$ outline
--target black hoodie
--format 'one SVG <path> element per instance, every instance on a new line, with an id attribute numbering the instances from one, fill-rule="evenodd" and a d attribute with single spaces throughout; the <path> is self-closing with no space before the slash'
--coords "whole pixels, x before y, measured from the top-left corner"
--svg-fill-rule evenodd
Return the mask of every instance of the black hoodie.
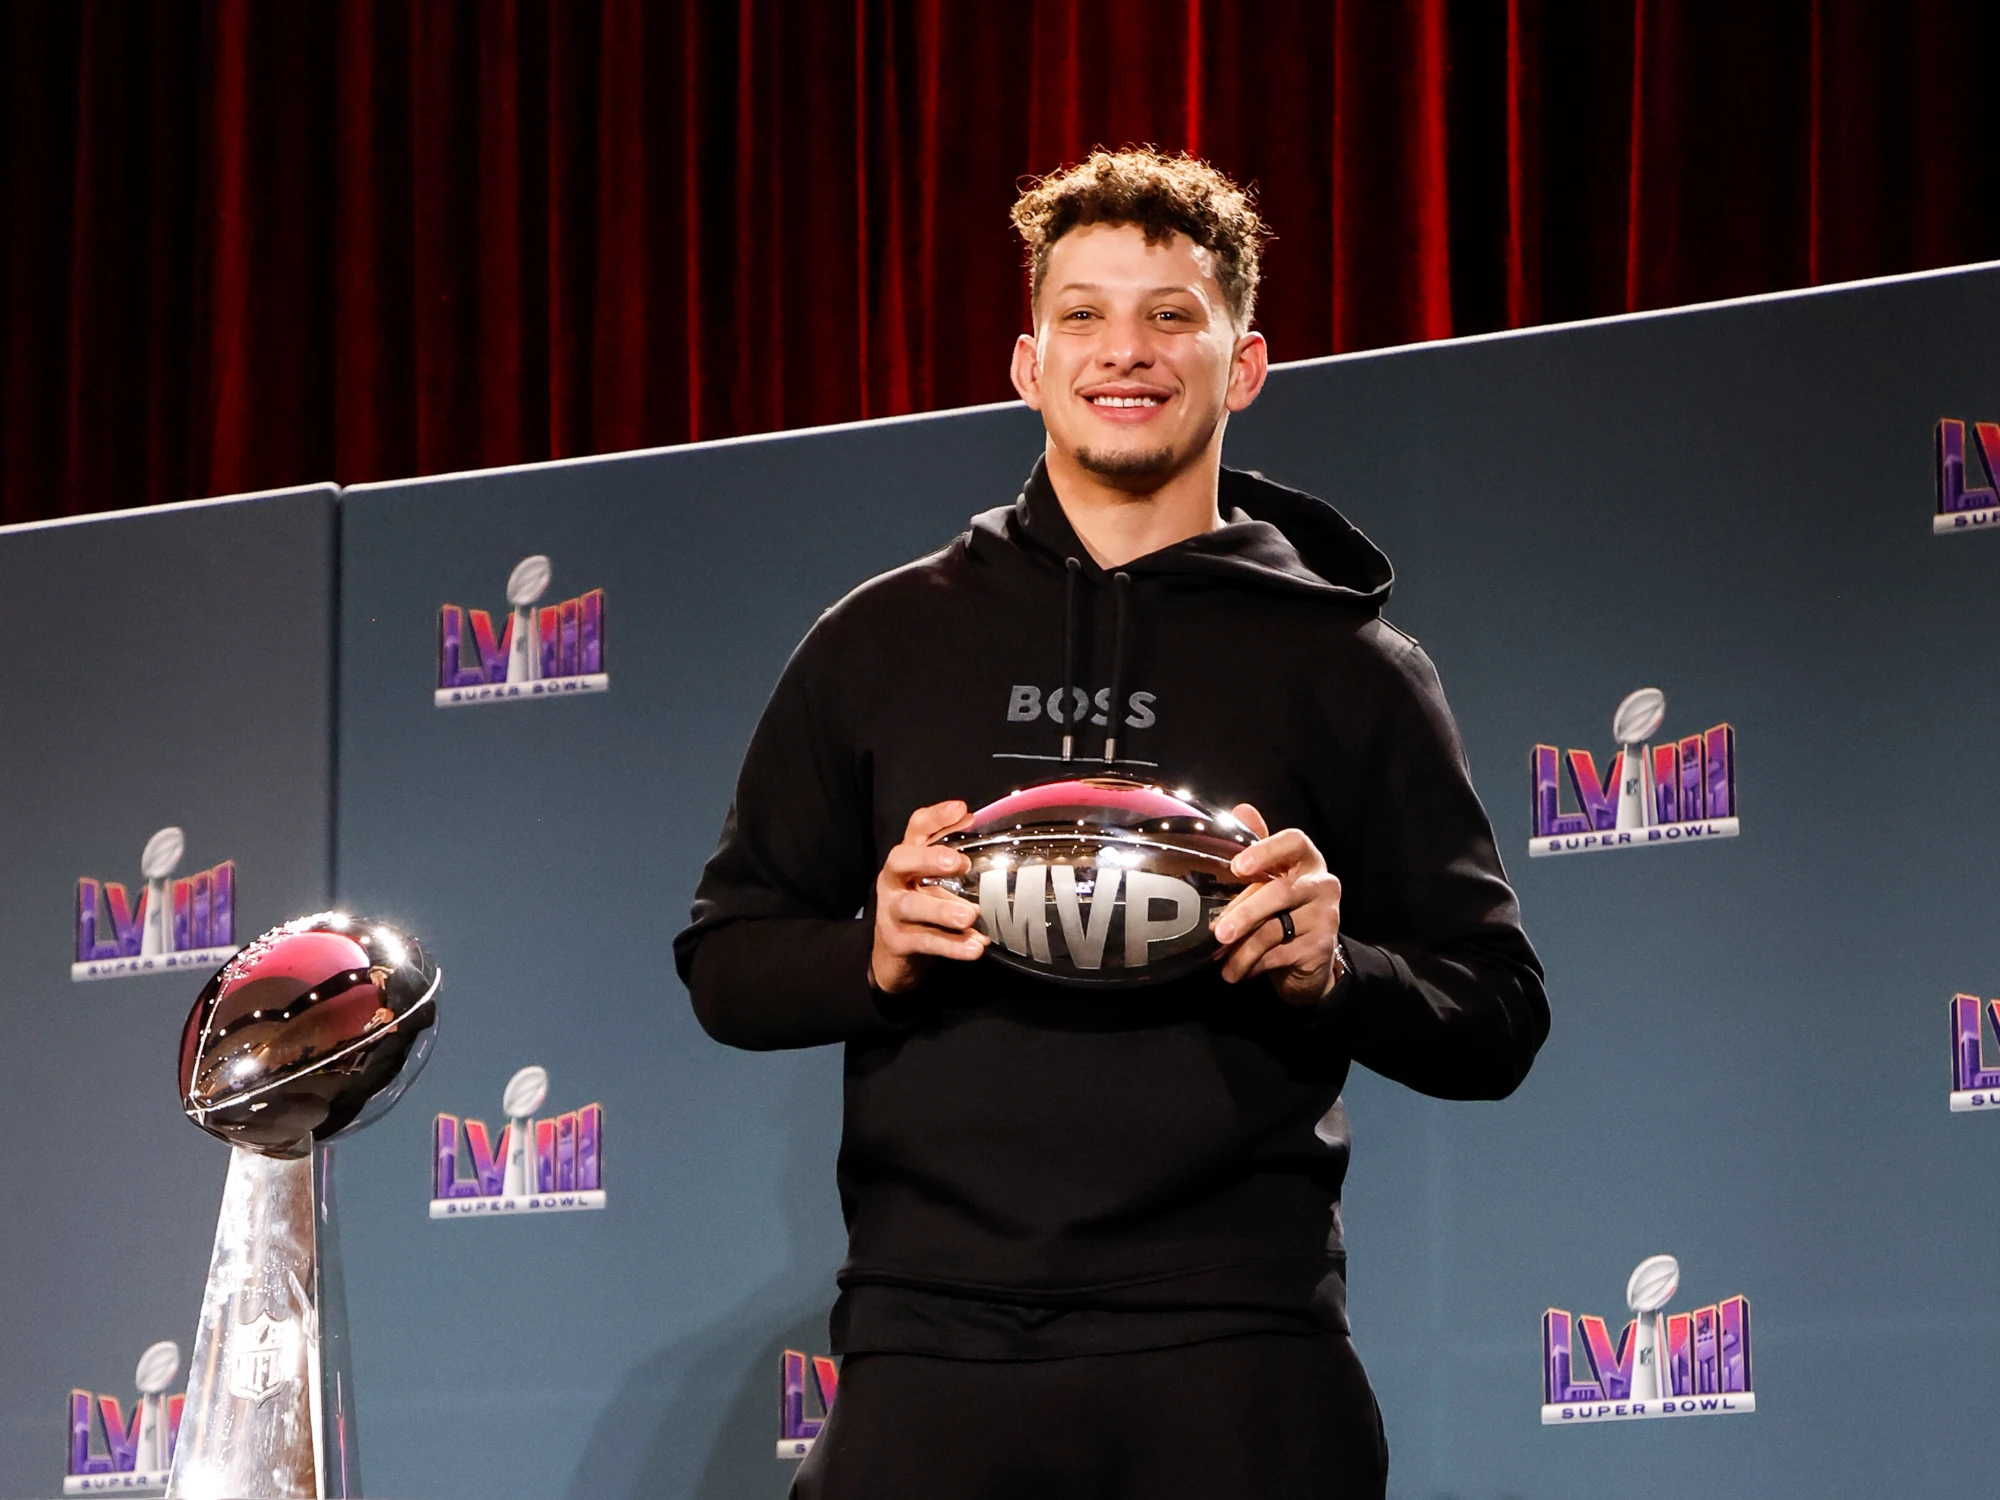
<path id="1" fill-rule="evenodd" d="M 845 1042 L 844 1130 L 837 1174 L 850 1241 L 833 1322 L 835 1349 L 1024 1358 L 1163 1346 L 1241 1331 L 1345 1326 L 1339 1200 L 1350 1148 L 1339 1095 L 1351 1060 L 1439 1098 L 1503 1098 L 1521 1082 L 1549 1027 L 1543 983 L 1433 667 L 1418 645 L 1379 618 L 1393 578 L 1384 554 L 1326 504 L 1248 473 L 1222 471 L 1219 528 L 1126 564 L 1126 610 L 1078 540 L 1039 465 L 1016 504 L 981 514 L 945 549 L 866 583 L 824 614 L 790 660 L 751 740 L 729 815 L 675 953 L 703 1027 L 722 1043 L 762 1049 Z M 915 807 L 960 798 L 973 807 L 1059 773 L 1064 698 L 1076 706 L 1079 768 L 1101 763 L 1114 670 L 1122 676 L 1119 767 L 1306 831 L 1340 880 L 1348 978 L 1317 1008 L 1285 1005 L 1261 979 L 1230 986 L 1215 968 L 1169 984 L 1111 994 L 1054 986 L 992 964 L 939 961 L 916 990 L 890 1000 L 868 985 L 873 881 Z M 1065 572 L 1078 584 L 1073 668 L 1064 658 Z"/>

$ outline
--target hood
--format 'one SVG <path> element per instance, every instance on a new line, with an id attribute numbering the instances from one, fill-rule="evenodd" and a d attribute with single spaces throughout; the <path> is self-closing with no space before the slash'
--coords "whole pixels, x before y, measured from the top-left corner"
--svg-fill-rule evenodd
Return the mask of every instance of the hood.
<path id="1" fill-rule="evenodd" d="M 1129 562 L 1119 570 L 1135 579 L 1166 575 L 1215 575 L 1249 586 L 1314 595 L 1377 615 L 1391 594 L 1395 574 L 1385 554 L 1331 506 L 1309 494 L 1274 483 L 1258 473 L 1222 468 L 1218 499 L 1223 526 Z M 1076 535 L 1048 479 L 1044 463 L 1039 460 L 1015 503 L 974 516 L 966 545 L 973 554 L 993 556 L 1001 549 L 1023 553 L 1057 570 L 1074 558 L 1088 577 L 1104 576 Z"/>

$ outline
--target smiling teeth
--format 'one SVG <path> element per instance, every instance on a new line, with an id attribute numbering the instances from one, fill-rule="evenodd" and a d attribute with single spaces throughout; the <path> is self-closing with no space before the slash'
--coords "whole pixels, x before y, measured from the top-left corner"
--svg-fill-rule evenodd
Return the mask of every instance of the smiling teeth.
<path id="1" fill-rule="evenodd" d="M 1117 407 L 1153 407 L 1159 404 L 1158 399 L 1151 397 L 1129 397 L 1102 396 L 1092 399 L 1092 404 Z"/>

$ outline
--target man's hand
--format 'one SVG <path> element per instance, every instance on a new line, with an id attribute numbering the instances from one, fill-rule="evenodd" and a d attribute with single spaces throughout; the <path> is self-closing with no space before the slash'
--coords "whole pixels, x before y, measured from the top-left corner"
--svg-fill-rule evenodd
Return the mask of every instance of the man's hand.
<path id="1" fill-rule="evenodd" d="M 875 884 L 875 920 L 870 969 L 876 987 L 886 994 L 903 994 L 918 984 L 935 958 L 974 960 L 983 953 L 988 939 L 972 929 L 980 911 L 975 905 L 941 890 L 920 886 L 919 881 L 963 874 L 970 868 L 969 858 L 956 850 L 931 844 L 932 839 L 971 822 L 965 802 L 950 801 L 917 809 L 910 817 L 902 841 L 891 850 Z"/>
<path id="2" fill-rule="evenodd" d="M 1255 974 L 1266 974 L 1281 999 L 1296 1005 L 1316 1004 L 1330 993 L 1342 973 L 1335 953 L 1340 931 L 1341 882 L 1329 872 L 1320 851 L 1302 831 L 1294 828 L 1270 835 L 1264 819 L 1251 804 L 1239 804 L 1231 812 L 1259 838 L 1231 862 L 1234 873 L 1263 880 L 1239 894 L 1218 917 L 1214 933 L 1224 952 L 1223 978 L 1233 984 Z M 1277 914 L 1289 912 L 1295 935 L 1287 941 Z"/>

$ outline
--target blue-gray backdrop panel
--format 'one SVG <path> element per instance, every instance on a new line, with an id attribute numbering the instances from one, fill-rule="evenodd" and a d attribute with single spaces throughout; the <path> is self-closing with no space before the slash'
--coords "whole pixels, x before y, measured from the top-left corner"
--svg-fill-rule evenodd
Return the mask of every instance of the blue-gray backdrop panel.
<path id="1" fill-rule="evenodd" d="M 1329 497 L 1387 547 L 1403 577 L 1391 613 L 1436 655 L 1552 981 L 1556 1031 L 1533 1078 L 1505 1105 L 1438 1105 L 1358 1075 L 1349 1216 L 1355 1328 L 1387 1409 L 1397 1495 L 1585 1496 L 1614 1481 L 1628 1493 L 1881 1494 L 1912 1474 L 1976 1461 L 1968 1416 L 1997 1394 L 1976 1353 L 1997 1322 L 1975 1189 L 1997 1150 L 1990 1122 L 1946 1113 L 1945 1000 L 1955 988 L 1996 990 L 1994 937 L 1976 917 L 1993 800 L 1956 767 L 1992 738 L 1993 545 L 1928 532 L 1930 432 L 1936 417 L 2000 412 L 1984 352 L 2000 333 L 2000 279 L 1986 271 L 1284 368 L 1230 436 L 1229 459 Z M 737 756 L 784 656 L 817 611 L 867 574 L 943 542 L 973 510 L 1009 499 L 1038 445 L 1032 418 L 1006 410 L 349 492 L 344 503 L 342 894 L 399 910 L 435 940 L 450 973 L 438 1063 L 402 1115 L 353 1147 L 367 1205 L 349 1217 L 366 1436 L 376 1484 L 409 1493 L 777 1495 L 788 1477 L 770 1454 L 777 1349 L 817 1346 L 841 1244 L 831 1174 L 838 1118 L 834 1054 L 732 1055 L 695 1028 L 665 952 L 725 807 Z M 1682 1258 L 1685 1306 L 1741 1292 L 1754 1302 L 1757 1416 L 1572 1431 L 1539 1427 L 1539 1315 L 1551 1303 L 1621 1321 L 1625 1275 L 1658 1250 Z M 1667 690 L 1669 734 L 1736 725 L 1743 837 L 1716 847 L 1529 862 L 1527 754 L 1538 740 L 1608 753 L 1612 706 L 1642 684 Z M 532 1060 L 551 1067 L 557 1106 L 606 1101 L 611 1209 L 556 1222 L 424 1224 L 427 1119 L 438 1108 L 494 1116 L 505 1076 Z M 555 558 L 557 594 L 606 587 L 612 691 L 586 700 L 437 711 L 430 704 L 438 603 L 497 605 L 508 567 L 536 550 Z"/>
<path id="2" fill-rule="evenodd" d="M 236 862 L 239 936 L 326 902 L 329 892 L 335 489 L 326 485 L 226 501 L 173 506 L 61 524 L 0 529 L 0 596 L 7 608 L 0 668 L 0 1131 L 13 1163 L 0 1182 L 0 1495 L 56 1494 L 65 1458 L 63 1410 L 71 1386 L 114 1395 L 130 1410 L 136 1361 L 147 1343 L 170 1337 L 189 1353 L 228 1155 L 179 1114 L 174 1073 L 181 1027 L 206 971 L 71 982 L 77 878 L 119 881 L 137 898 L 141 846 L 162 825 L 184 828 L 183 876 L 231 858 Z"/>
<path id="3" fill-rule="evenodd" d="M 1550 978 L 1557 1024 L 1533 1078 L 1504 1105 L 1434 1104 L 1361 1073 L 1348 1091 L 1357 1135 L 1347 1214 L 1356 1336 L 1383 1398 L 1399 1496 L 1532 1497 L 1625 1493 L 1876 1496 L 1931 1473 L 1977 1474 L 1999 1381 L 1977 1357 L 2000 1317 L 1984 1264 L 1982 1179 L 1997 1163 L 1993 1121 L 1947 1114 L 1946 1000 L 1955 989 L 2000 993 L 1984 856 L 1995 800 L 1968 771 L 1994 732 L 1995 540 L 1929 535 L 1930 431 L 1937 417 L 2000 418 L 1985 352 L 2000 334 L 2000 273 L 1981 270 L 1714 309 L 1289 366 L 1231 432 L 1228 459 L 1324 494 L 1385 545 L 1401 574 L 1390 614 L 1436 657 Z M 341 1149 L 346 1249 L 369 1489 L 382 1495 L 777 1496 L 790 1474 L 773 1456 L 777 1350 L 820 1347 L 842 1240 L 831 1174 L 839 1122 L 836 1054 L 732 1054 L 696 1028 L 666 950 L 725 809 L 738 755 L 784 657 L 818 611 L 867 574 L 943 543 L 971 511 L 1009 499 L 1039 444 L 1034 418 L 1011 408 L 346 491 L 340 510 L 339 897 L 410 922 L 445 964 L 441 1041 L 430 1071 L 392 1116 Z M 1 912 L 16 1036 L 54 1020 L 4 1062 L 11 1134 L 78 1167 L 8 1189 L 8 1368 L 0 1374 L 0 1492 L 54 1488 L 57 1404 L 70 1383 L 129 1392 L 129 1364 L 146 1338 L 187 1335 L 222 1166 L 170 1108 L 85 1099 L 62 1070 L 98 1062 L 97 996 L 27 949 L 65 941 L 73 877 L 129 869 L 152 826 L 187 823 L 191 865 L 236 856 L 252 921 L 318 901 L 309 879 L 278 903 L 277 843 L 324 878 L 325 831 L 293 831 L 290 769 L 236 760 L 198 811 L 155 810 L 189 772 L 150 766 L 138 729 L 84 688 L 98 656 L 52 629 L 5 692 L 7 880 L 26 883 Z M 1539 1314 L 1551 1303 L 1621 1321 L 1625 1274 L 1657 1250 L 1682 1258 L 1685 1307 L 1740 1291 L 1755 1305 L 1756 1416 L 1568 1431 L 1539 1427 Z M 1713 847 L 1529 862 L 1527 753 L 1537 741 L 1608 752 L 1611 708 L 1635 686 L 1665 688 L 1668 734 L 1735 724 L 1743 837 Z M 430 1116 L 441 1110 L 498 1121 L 502 1085 L 524 1063 L 549 1067 L 552 1109 L 606 1105 L 608 1210 L 507 1222 L 428 1221 Z M 434 708 L 436 608 L 445 601 L 500 612 L 507 570 L 533 551 L 554 559 L 554 598 L 605 588 L 610 692 L 558 702 Z M 143 578 L 147 545 L 76 551 L 89 528 L 0 534 L 9 598 L 130 620 L 117 642 L 210 590 Z M 262 632 L 268 674 L 298 691 L 329 662 L 290 609 Z M 108 1230 L 118 1206 L 147 1206 L 176 1225 L 168 1253 Z M 189 1315 L 156 1331 L 132 1285 L 177 1281 Z M 191 998 L 151 978 L 100 987 L 121 1007 L 157 987 L 167 1035 Z M 212 687 L 212 651 L 172 648 L 172 682 Z M 135 1174 L 115 1154 L 129 1135 L 169 1165 Z M 48 781 L 106 789 L 78 812 L 57 806 Z M 175 539 L 195 571 L 234 542 Z M 210 525 L 196 511 L 117 524 Z M 86 777 L 72 745 L 110 746 Z M 22 1213 L 67 1219 L 29 1235 Z"/>

